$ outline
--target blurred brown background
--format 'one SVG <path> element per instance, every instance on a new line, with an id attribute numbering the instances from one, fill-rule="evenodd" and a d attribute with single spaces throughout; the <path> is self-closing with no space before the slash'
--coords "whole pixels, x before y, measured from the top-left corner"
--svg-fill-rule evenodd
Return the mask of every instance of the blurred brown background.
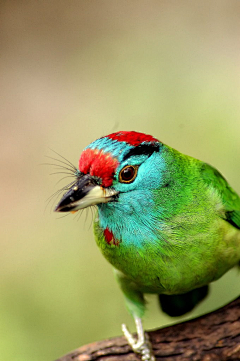
<path id="1" fill-rule="evenodd" d="M 95 245 L 91 228 L 91 214 L 85 219 L 84 213 L 79 219 L 72 215 L 62 218 L 52 212 L 52 205 L 46 206 L 48 197 L 65 182 L 55 185 L 62 175 L 49 176 L 54 168 L 40 165 L 47 161 L 45 155 L 54 156 L 49 147 L 58 152 L 77 165 L 81 150 L 92 141 L 101 136 L 117 130 L 137 130 L 152 134 L 171 146 L 214 165 L 224 174 L 234 188 L 240 193 L 240 160 L 239 143 L 240 121 L 240 6 L 239 0 L 187 1 L 93 1 L 0 1 L 0 30 L 1 128 L 0 137 L 1 185 L 0 189 L 1 209 L 0 261 L 1 265 L 0 290 L 0 358 L 5 361 L 33 361 L 52 360 L 85 343 L 121 334 L 120 324 L 125 321 L 133 330 L 133 324 L 125 308 L 122 295 L 112 275 L 111 267 L 103 258 Z M 195 315 L 215 309 L 240 294 L 240 275 L 234 270 L 213 285 L 210 298 L 195 311 Z M 156 298 L 152 296 L 149 300 L 149 310 L 145 322 L 146 328 L 152 328 L 173 322 L 158 311 Z"/>

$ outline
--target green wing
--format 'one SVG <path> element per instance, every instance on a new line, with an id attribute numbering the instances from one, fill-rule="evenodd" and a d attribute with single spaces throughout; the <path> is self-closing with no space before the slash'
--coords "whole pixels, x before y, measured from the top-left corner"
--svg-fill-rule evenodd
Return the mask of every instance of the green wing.
<path id="1" fill-rule="evenodd" d="M 202 176 L 206 183 L 214 187 L 220 195 L 225 209 L 225 219 L 234 226 L 240 230 L 240 198 L 236 192 L 232 189 L 226 180 L 216 169 L 209 165 L 203 162 L 202 171 Z"/>
<path id="2" fill-rule="evenodd" d="M 207 184 L 217 190 L 218 193 L 221 197 L 225 212 L 224 212 L 223 216 L 225 220 L 232 224 L 236 228 L 240 229 L 240 199 L 236 192 L 230 187 L 228 183 L 225 179 L 216 169 L 209 165 L 205 163 L 201 163 L 201 174 L 206 184 Z M 185 294 L 179 295 L 170 295 L 160 294 L 159 297 L 160 306 L 164 312 L 173 317 L 182 315 L 190 311 L 200 302 L 207 296 L 208 292 L 208 286 L 204 286 L 200 288 L 192 290 Z"/>

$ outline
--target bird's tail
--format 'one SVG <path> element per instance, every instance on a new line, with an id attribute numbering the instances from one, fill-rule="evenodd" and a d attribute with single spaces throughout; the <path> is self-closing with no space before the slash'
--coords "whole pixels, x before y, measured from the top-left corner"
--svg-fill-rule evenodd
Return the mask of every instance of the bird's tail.
<path id="1" fill-rule="evenodd" d="M 192 290 L 184 294 L 174 295 L 170 295 L 160 294 L 159 297 L 160 306 L 163 312 L 164 312 L 170 316 L 173 317 L 181 316 L 189 312 L 200 302 L 206 297 L 208 293 L 209 288 L 208 284 L 197 289 Z"/>

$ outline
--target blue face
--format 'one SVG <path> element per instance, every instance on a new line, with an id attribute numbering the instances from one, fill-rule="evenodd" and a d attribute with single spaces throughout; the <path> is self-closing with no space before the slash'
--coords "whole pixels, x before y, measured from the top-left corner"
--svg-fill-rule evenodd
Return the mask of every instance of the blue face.
<path id="1" fill-rule="evenodd" d="M 150 144 L 144 143 L 137 147 L 131 146 L 123 142 L 114 141 L 107 138 L 101 138 L 91 144 L 86 148 L 98 149 L 108 153 L 117 158 L 119 163 L 114 176 L 112 186 L 119 194 L 116 201 L 98 205 L 100 225 L 103 229 L 109 228 L 113 232 L 115 237 L 119 239 L 128 239 L 129 242 L 136 242 L 136 234 L 139 234 L 139 241 L 150 237 L 149 232 L 150 229 L 156 229 L 155 223 L 156 221 L 155 212 L 154 191 L 160 188 L 163 184 L 165 180 L 163 176 L 166 167 L 165 162 L 161 154 L 162 149 L 160 143 L 154 145 Z M 156 235 L 151 235 L 155 239 Z"/>

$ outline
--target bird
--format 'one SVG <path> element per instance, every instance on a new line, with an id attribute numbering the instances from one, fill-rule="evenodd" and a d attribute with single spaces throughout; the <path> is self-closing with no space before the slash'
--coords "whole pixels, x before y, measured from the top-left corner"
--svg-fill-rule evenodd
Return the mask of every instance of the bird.
<path id="1" fill-rule="evenodd" d="M 173 317 L 189 312 L 206 297 L 210 283 L 218 279 L 233 267 L 239 265 L 240 257 L 240 198 L 220 173 L 213 166 L 194 158 L 183 154 L 150 135 L 134 131 L 119 131 L 96 139 L 82 151 L 78 166 L 74 172 L 74 181 L 65 188 L 65 192 L 54 210 L 58 212 L 74 212 L 90 206 L 96 206 L 97 214 L 93 225 L 96 242 L 102 254 L 113 267 L 116 279 L 123 293 L 126 305 L 135 322 L 138 337 L 132 335 L 125 324 L 121 325 L 123 332 L 134 352 L 141 355 L 142 360 L 154 361 L 155 357 L 148 335 L 144 332 L 142 320 L 146 309 L 145 293 L 158 295 L 162 310 Z"/>

